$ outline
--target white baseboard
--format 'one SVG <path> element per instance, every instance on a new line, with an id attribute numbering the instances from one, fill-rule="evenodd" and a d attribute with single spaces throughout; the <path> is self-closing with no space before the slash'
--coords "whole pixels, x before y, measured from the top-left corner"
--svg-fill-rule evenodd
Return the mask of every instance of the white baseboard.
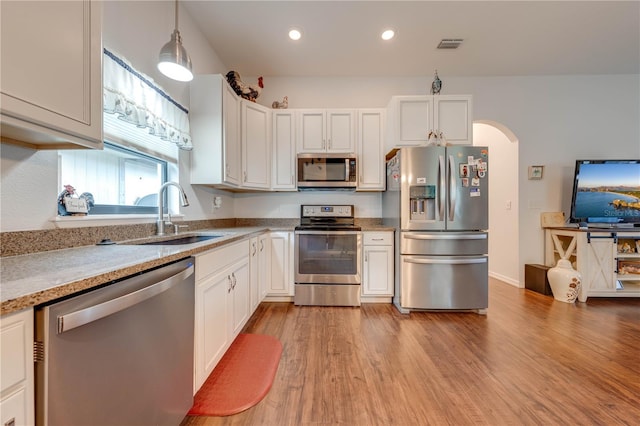
<path id="1" fill-rule="evenodd" d="M 524 288 L 524 286 L 520 284 L 519 280 L 516 280 L 512 278 L 493 272 L 489 271 L 489 276 L 518 288 Z"/>

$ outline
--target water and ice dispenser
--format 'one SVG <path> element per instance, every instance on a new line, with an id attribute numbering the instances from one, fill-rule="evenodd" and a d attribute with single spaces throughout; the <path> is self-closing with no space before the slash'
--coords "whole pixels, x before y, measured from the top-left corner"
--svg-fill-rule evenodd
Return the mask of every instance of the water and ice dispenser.
<path id="1" fill-rule="evenodd" d="M 410 220 L 436 220 L 436 189 L 435 185 L 415 185 L 410 187 Z"/>

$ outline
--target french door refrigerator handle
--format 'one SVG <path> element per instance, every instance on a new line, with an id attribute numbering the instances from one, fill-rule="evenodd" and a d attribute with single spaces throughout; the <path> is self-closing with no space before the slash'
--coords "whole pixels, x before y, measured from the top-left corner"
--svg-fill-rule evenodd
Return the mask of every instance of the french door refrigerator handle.
<path id="1" fill-rule="evenodd" d="M 98 320 L 112 314 L 119 312 L 153 297 L 181 283 L 188 277 L 194 273 L 194 266 L 192 264 L 180 272 L 157 283 L 111 300 L 73 312 L 57 316 L 57 335 L 70 330 Z"/>
<path id="2" fill-rule="evenodd" d="M 439 157 L 438 174 L 438 193 L 436 199 L 436 208 L 438 212 L 438 219 L 443 222 L 445 213 L 444 212 L 446 202 L 443 198 L 446 193 L 446 173 L 444 156 L 440 155 Z"/>
<path id="3" fill-rule="evenodd" d="M 480 264 L 487 263 L 487 259 L 485 258 L 456 259 L 446 259 L 424 258 L 406 258 L 402 260 L 406 263 L 423 264 Z"/>
<path id="4" fill-rule="evenodd" d="M 448 209 L 449 207 L 448 216 L 449 221 L 453 221 L 455 217 L 455 208 L 457 196 L 457 188 L 455 176 L 455 163 L 453 155 L 449 155 L 448 173 L 447 174 L 449 190 L 448 193 L 449 200 L 448 201 Z"/>
<path id="5" fill-rule="evenodd" d="M 487 240 L 487 233 L 461 234 L 463 235 L 447 234 L 412 234 L 404 233 L 402 237 L 406 239 L 427 240 Z"/>

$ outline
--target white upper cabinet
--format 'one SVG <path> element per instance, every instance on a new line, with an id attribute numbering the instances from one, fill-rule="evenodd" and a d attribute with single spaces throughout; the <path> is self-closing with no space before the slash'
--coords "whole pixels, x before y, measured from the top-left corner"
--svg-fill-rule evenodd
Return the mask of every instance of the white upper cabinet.
<path id="1" fill-rule="evenodd" d="M 393 96 L 389 104 L 389 137 L 391 146 L 412 146 L 427 145 L 430 133 L 434 137 L 442 135 L 447 143 L 458 145 L 472 145 L 472 95 L 426 95 L 424 96 Z"/>
<path id="2" fill-rule="evenodd" d="M 242 181 L 241 173 L 240 106 L 240 100 L 228 84 L 222 75 L 196 75 L 194 79 L 190 84 L 190 123 L 193 147 L 191 158 L 191 183 L 225 187 L 230 188 L 239 187 Z"/>
<path id="3" fill-rule="evenodd" d="M 298 111 L 298 153 L 305 153 L 327 152 L 340 153 L 355 153 L 355 133 L 356 129 L 355 120 L 355 110 L 347 109 L 332 109 L 328 110 L 320 109 L 304 109 Z"/>
<path id="4" fill-rule="evenodd" d="M 241 129 L 242 145 L 241 149 L 242 155 L 243 181 L 242 186 L 247 188 L 266 189 L 270 188 L 270 168 L 271 160 L 270 131 L 271 122 L 270 109 L 256 103 L 243 99 L 241 102 L 242 106 Z"/>
<path id="5" fill-rule="evenodd" d="M 295 112 L 290 110 L 273 110 L 272 114 L 273 130 L 272 143 L 273 157 L 271 183 L 271 189 L 279 191 L 296 191 L 296 185 L 295 174 L 296 160 Z"/>
<path id="6" fill-rule="evenodd" d="M 3 1 L 1 8 L 1 71 L 2 78 L 0 106 L 2 142 L 15 143 L 39 149 L 82 148 L 102 148 L 102 55 L 101 26 L 102 4 L 98 1 L 32 1 Z"/>
<path id="7" fill-rule="evenodd" d="M 358 161 L 358 180 L 357 191 L 383 191 L 385 187 L 384 135 L 385 109 L 360 109 L 357 114 L 358 132 L 357 131 Z"/>

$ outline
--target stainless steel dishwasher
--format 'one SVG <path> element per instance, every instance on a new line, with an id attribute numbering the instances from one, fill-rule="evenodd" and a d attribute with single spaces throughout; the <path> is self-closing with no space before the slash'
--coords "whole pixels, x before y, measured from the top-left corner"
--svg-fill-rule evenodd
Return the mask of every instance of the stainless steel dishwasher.
<path id="1" fill-rule="evenodd" d="M 36 309 L 36 421 L 38 425 L 179 425 L 193 403 L 194 291 L 194 259 L 186 259 L 129 277 L 96 290 Z"/>

